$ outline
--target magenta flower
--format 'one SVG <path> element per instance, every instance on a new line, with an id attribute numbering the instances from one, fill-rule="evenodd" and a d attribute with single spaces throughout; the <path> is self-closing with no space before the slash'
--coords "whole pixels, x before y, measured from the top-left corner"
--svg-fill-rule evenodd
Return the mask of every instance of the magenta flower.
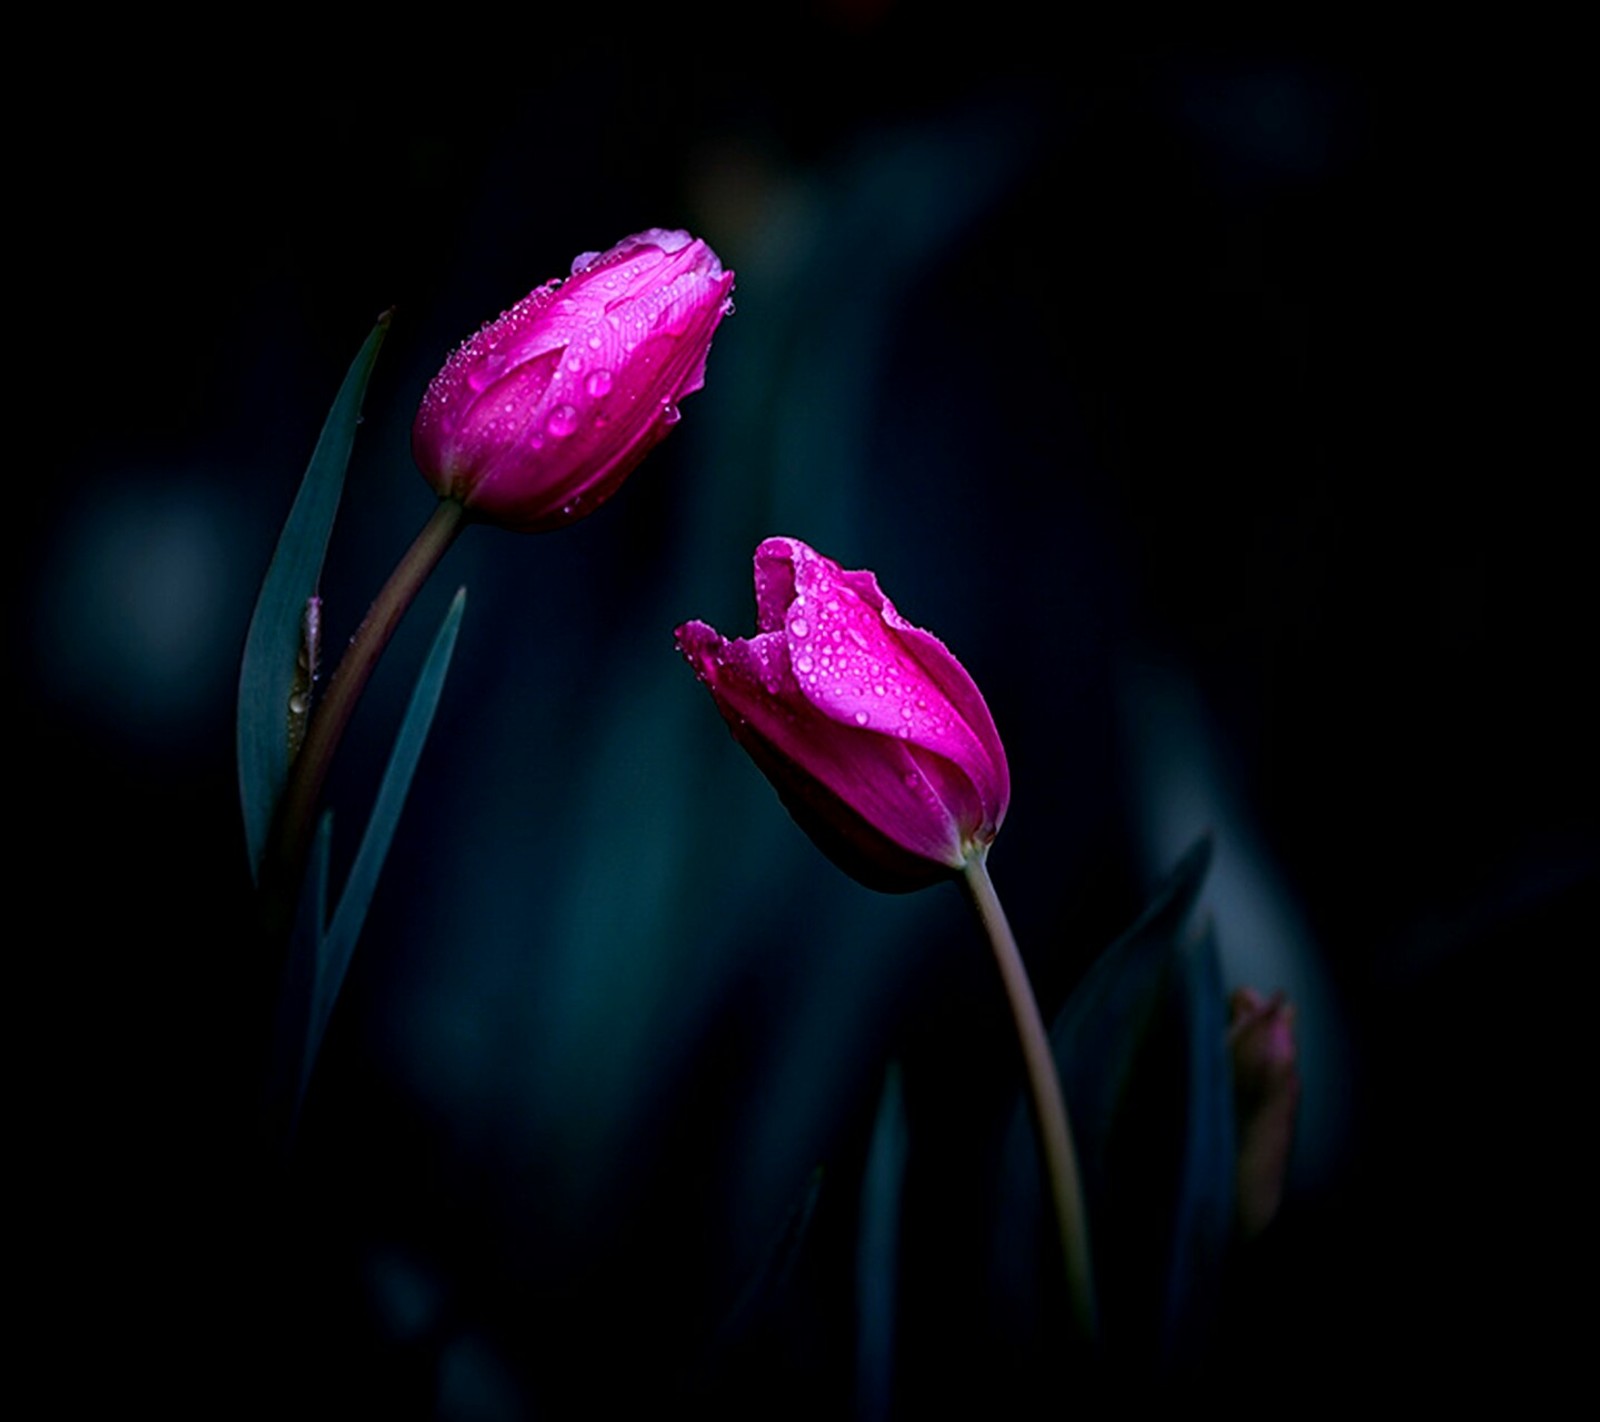
<path id="1" fill-rule="evenodd" d="M 653 229 L 627 238 L 604 254 L 587 253 L 575 259 L 571 278 L 542 286 L 469 339 L 451 356 L 427 389 L 412 429 L 413 458 L 434 488 L 481 519 L 520 531 L 546 531 L 582 517 L 608 498 L 678 420 L 678 401 L 701 387 L 711 338 L 728 310 L 734 279 L 708 245 L 684 232 Z"/>
<path id="2" fill-rule="evenodd" d="M 794 818 L 837 864 L 870 888 L 912 890 L 959 871 L 992 842 L 1005 816 L 1010 791 L 1006 755 L 983 697 L 967 672 L 938 638 L 904 620 L 880 590 L 873 572 L 846 570 L 795 538 L 769 538 L 756 549 L 754 563 L 758 635 L 730 642 L 703 622 L 690 622 L 676 630 L 677 645 L 710 691 L 733 733 L 772 783 Z"/>

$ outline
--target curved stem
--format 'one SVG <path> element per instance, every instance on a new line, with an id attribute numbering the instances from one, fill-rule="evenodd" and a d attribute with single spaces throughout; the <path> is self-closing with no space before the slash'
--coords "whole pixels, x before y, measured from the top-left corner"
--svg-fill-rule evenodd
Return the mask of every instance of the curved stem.
<path id="1" fill-rule="evenodd" d="M 979 855 L 966 862 L 962 878 L 989 939 L 1005 987 L 1023 1053 L 1031 1112 L 1038 1132 L 1063 1255 L 1071 1307 L 1079 1329 L 1086 1338 L 1095 1338 L 1096 1312 L 1082 1186 L 1064 1100 L 1049 1041 L 1020 951 L 988 874 L 985 856 Z"/>
<path id="2" fill-rule="evenodd" d="M 276 816 L 264 863 L 263 887 L 268 896 L 282 896 L 285 915 L 290 913 L 310 844 L 315 811 L 334 754 L 358 702 L 382 654 L 413 599 L 465 525 L 467 512 L 462 504 L 446 497 L 440 503 L 374 600 L 333 673 L 326 692 L 312 714 L 304 742 L 291 767 L 288 782 Z"/>

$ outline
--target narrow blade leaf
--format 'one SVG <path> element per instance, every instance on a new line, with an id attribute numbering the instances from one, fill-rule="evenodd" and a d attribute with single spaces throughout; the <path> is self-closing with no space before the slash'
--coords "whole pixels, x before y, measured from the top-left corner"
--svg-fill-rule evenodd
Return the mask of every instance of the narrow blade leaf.
<path id="1" fill-rule="evenodd" d="M 457 591 L 443 620 L 414 687 L 355 860 L 333 919 L 320 943 L 306 1044 L 301 1091 L 309 1077 L 392 841 L 444 684 L 465 607 L 466 588 Z"/>
<path id="2" fill-rule="evenodd" d="M 317 824 L 288 945 L 276 1006 L 264 1105 L 264 1117 L 268 1140 L 277 1151 L 287 1152 L 295 1132 L 303 1093 L 306 1033 L 315 993 L 315 980 L 326 916 L 332 825 L 332 812 L 324 812 Z"/>
<path id="3" fill-rule="evenodd" d="M 857 1259 L 857 1343 L 856 1416 L 863 1419 L 885 1419 L 891 1415 L 894 1365 L 902 1206 L 907 1153 L 907 1121 L 898 1063 L 889 1064 L 863 1180 Z"/>
<path id="4" fill-rule="evenodd" d="M 1181 1008 L 1187 1045 L 1185 1136 L 1176 1201 L 1173 1244 L 1163 1327 L 1165 1360 L 1171 1366 L 1199 1355 L 1221 1277 L 1234 1214 L 1236 1161 L 1232 1071 L 1227 1039 L 1228 1012 L 1215 933 L 1209 921 L 1182 952 Z"/>
<path id="5" fill-rule="evenodd" d="M 1162 1050 L 1163 1028 L 1172 1025 L 1173 980 L 1179 971 L 1188 922 L 1210 864 L 1211 842 L 1208 836 L 1192 846 L 1157 889 L 1133 925 L 1101 953 L 1059 1013 L 1051 1032 L 1052 1049 L 1062 1081 L 1086 1195 L 1106 1334 L 1116 1334 L 1122 1326 L 1117 1270 L 1105 1267 L 1118 1256 L 1118 1224 L 1141 1207 L 1114 1190 L 1114 1136 L 1121 1132 L 1126 1149 L 1129 1103 Z M 999 1213 L 997 1281 L 1018 1329 L 1033 1327 L 1051 1292 L 1036 1262 L 1046 1256 L 1040 1232 L 1048 1227 L 1036 1140 L 1020 1093 L 1004 1148 L 1002 1208 Z M 1151 1281 L 1150 1329 L 1161 1318 L 1159 1291 L 1166 1280 L 1166 1255 L 1161 1254 Z M 1153 1181 L 1141 1183 L 1141 1199 L 1153 1192 Z"/>
<path id="6" fill-rule="evenodd" d="M 248 630 L 241 666 L 236 733 L 240 790 L 248 855 L 253 875 L 258 872 L 272 818 L 286 781 L 289 762 L 289 708 L 308 600 L 314 596 L 342 490 L 362 400 L 389 321 L 385 312 L 371 332 L 350 367 L 331 408 L 264 579 Z"/>
<path id="7" fill-rule="evenodd" d="M 700 1372 L 707 1373 L 779 1310 L 814 1219 L 825 1170 L 820 1164 L 813 1169 L 800 1196 L 719 1327 Z"/>
<path id="8" fill-rule="evenodd" d="M 1172 967 L 1174 950 L 1209 868 L 1213 845 L 1208 835 L 1190 848 L 1158 889 L 1134 925 L 1102 953 L 1065 1004 L 1050 1032 L 1080 1151 L 1093 1156 L 1109 1134 L 1111 1120 L 1124 1093 L 1147 1028 L 1161 1000 L 1162 987 Z"/>

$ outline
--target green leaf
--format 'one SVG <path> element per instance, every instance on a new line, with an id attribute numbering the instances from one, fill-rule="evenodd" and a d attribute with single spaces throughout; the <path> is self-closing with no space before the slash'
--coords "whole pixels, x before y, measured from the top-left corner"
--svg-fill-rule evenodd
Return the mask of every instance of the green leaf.
<path id="1" fill-rule="evenodd" d="M 332 812 L 323 812 L 317 825 L 290 935 L 276 1006 L 263 1105 L 266 1139 L 279 1151 L 287 1151 L 296 1127 L 304 1087 L 307 1029 L 315 993 L 315 982 L 326 910 L 332 828 Z"/>
<path id="2" fill-rule="evenodd" d="M 1158 1009 L 1177 940 L 1197 898 L 1211 861 L 1212 843 L 1207 835 L 1190 848 L 1158 889 L 1134 925 L 1103 952 L 1068 999 L 1051 1030 L 1051 1037 L 1067 1100 L 1079 1153 L 1094 1156 L 1109 1135 L 1112 1119 L 1128 1087 L 1137 1054 Z"/>
<path id="3" fill-rule="evenodd" d="M 303 1095 L 386 858 L 441 695 L 465 607 L 466 588 L 459 588 L 444 618 L 413 689 L 360 846 L 333 918 L 319 944 L 301 1082 Z"/>
<path id="4" fill-rule="evenodd" d="M 1183 1062 L 1174 1060 L 1174 980 L 1181 972 L 1183 945 L 1192 934 L 1187 925 L 1210 863 L 1212 843 L 1207 836 L 1191 847 L 1155 892 L 1133 925 L 1100 954 L 1059 1013 L 1050 1034 L 1084 1184 L 1106 1344 L 1127 1352 L 1131 1327 L 1152 1364 L 1159 1352 L 1169 1270 L 1172 1201 L 1182 1123 Z M 996 1239 L 998 1284 L 1013 1330 L 1038 1329 L 1043 1310 L 1056 1307 L 1057 1284 L 1039 1270 L 1039 1260 L 1050 1257 L 1041 1232 L 1049 1228 L 1035 1136 L 1020 1094 L 1006 1138 Z M 1163 1169 L 1159 1179 L 1142 1169 L 1154 1160 Z"/>
<path id="5" fill-rule="evenodd" d="M 1228 1015 L 1218 950 L 1210 921 L 1181 952 L 1180 1007 L 1187 1047 L 1185 1133 L 1174 1214 L 1174 1231 L 1163 1328 L 1164 1355 L 1169 1366 L 1199 1357 L 1207 1337 L 1233 1226 L 1236 1185 L 1236 1154 L 1232 1066 L 1227 1039 Z"/>
<path id="6" fill-rule="evenodd" d="M 785 1295 L 814 1217 L 824 1175 L 824 1167 L 819 1164 L 813 1169 L 800 1196 L 716 1332 L 700 1371 L 706 1372 L 754 1333 L 759 1325 L 775 1314 Z"/>
<path id="7" fill-rule="evenodd" d="M 293 692 L 307 606 L 314 595 L 342 491 L 362 400 L 388 324 L 387 312 L 379 320 L 352 363 L 331 408 L 264 579 L 248 631 L 241 665 L 236 733 L 238 770 L 247 848 L 252 874 L 258 874 L 272 819 L 284 787 L 291 758 L 289 746 L 290 697 Z"/>
<path id="8" fill-rule="evenodd" d="M 889 1063 L 863 1180 L 857 1256 L 857 1337 L 856 1416 L 865 1420 L 891 1416 L 902 1208 L 907 1152 L 907 1125 L 899 1064 Z"/>

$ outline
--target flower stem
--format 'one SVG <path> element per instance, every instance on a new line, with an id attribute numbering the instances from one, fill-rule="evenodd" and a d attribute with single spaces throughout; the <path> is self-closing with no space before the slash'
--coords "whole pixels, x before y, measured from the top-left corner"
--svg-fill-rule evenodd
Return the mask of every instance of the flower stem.
<path id="1" fill-rule="evenodd" d="M 1021 954 L 989 875 L 984 854 L 969 859 L 963 870 L 963 881 L 989 939 L 1004 984 L 1022 1048 L 1032 1116 L 1038 1132 L 1062 1250 L 1071 1309 L 1081 1334 L 1092 1341 L 1096 1333 L 1096 1311 L 1082 1186 L 1064 1100 L 1049 1041 Z"/>
<path id="2" fill-rule="evenodd" d="M 464 526 L 467 512 L 460 502 L 445 497 L 440 502 L 375 599 L 335 669 L 326 692 L 312 714 L 303 745 L 290 768 L 288 781 L 276 816 L 263 867 L 263 892 L 269 897 L 282 896 L 282 904 L 268 907 L 268 917 L 287 925 L 307 857 L 318 801 L 333 757 L 356 706 L 382 654 L 414 598 Z"/>

